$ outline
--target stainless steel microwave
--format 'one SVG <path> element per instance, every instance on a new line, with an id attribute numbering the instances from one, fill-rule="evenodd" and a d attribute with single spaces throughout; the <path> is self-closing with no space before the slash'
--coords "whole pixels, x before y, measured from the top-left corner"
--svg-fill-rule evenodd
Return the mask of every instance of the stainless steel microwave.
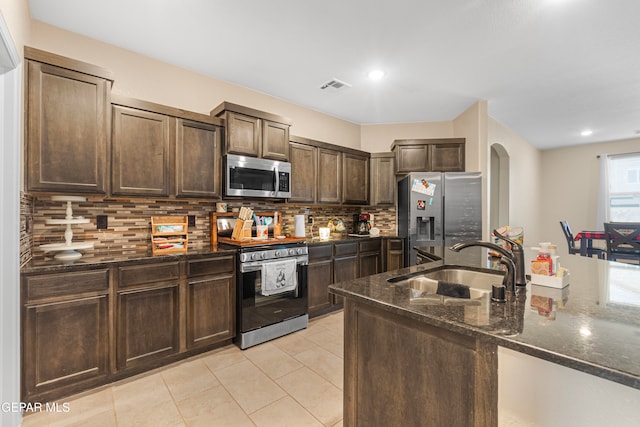
<path id="1" fill-rule="evenodd" d="M 291 197 L 291 164 L 287 162 L 277 161 L 229 154 L 225 156 L 224 195 L 229 196 L 254 197 L 277 198 L 287 198 Z"/>

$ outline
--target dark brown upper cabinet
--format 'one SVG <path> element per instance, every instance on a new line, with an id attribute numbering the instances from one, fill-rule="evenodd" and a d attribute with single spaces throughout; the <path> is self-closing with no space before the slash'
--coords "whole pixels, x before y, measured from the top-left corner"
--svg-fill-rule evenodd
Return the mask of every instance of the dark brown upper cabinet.
<path id="1" fill-rule="evenodd" d="M 318 178 L 317 203 L 328 203 L 337 204 L 341 202 L 341 175 L 342 171 L 341 164 L 341 154 L 339 151 L 325 148 L 318 148 Z"/>
<path id="2" fill-rule="evenodd" d="M 349 204 L 368 204 L 369 200 L 369 156 L 356 155 L 345 151 L 342 155 L 342 202 Z"/>
<path id="3" fill-rule="evenodd" d="M 95 66 L 25 46 L 26 72 L 26 187 L 29 192 L 47 192 L 106 194 L 107 149 L 109 140 L 110 92 L 113 80 L 111 72 Z"/>
<path id="4" fill-rule="evenodd" d="M 169 196 L 169 155 L 172 136 L 170 117 L 157 113 L 120 106 L 114 106 L 113 110 L 112 179 L 112 194 L 117 195 L 154 196 Z"/>
<path id="5" fill-rule="evenodd" d="M 221 153 L 222 123 L 220 119 L 135 99 L 113 95 L 112 166 L 112 195 L 166 197 L 170 196 L 219 199 L 221 195 L 222 164 Z"/>
<path id="6" fill-rule="evenodd" d="M 221 197 L 222 164 L 221 153 L 221 140 L 222 128 L 212 124 L 181 119 L 177 119 L 176 136 L 176 197 L 200 197 L 217 199 Z"/>
<path id="7" fill-rule="evenodd" d="M 291 193 L 290 202 L 302 202 L 315 203 L 317 191 L 317 168 L 318 148 L 314 146 L 292 142 L 290 143 L 290 160 L 292 167 L 291 174 L 294 178 L 291 184 Z"/>
<path id="8" fill-rule="evenodd" d="M 394 157 L 393 153 L 372 153 L 370 160 L 370 195 L 371 199 L 370 202 L 372 206 L 394 205 L 395 201 L 396 181 L 394 169 Z"/>
<path id="9" fill-rule="evenodd" d="M 289 202 L 302 202 L 324 204 L 368 204 L 369 198 L 369 153 L 297 136 L 291 136 L 290 155 L 292 167 L 292 195 Z"/>
<path id="10" fill-rule="evenodd" d="M 251 156 L 283 161 L 289 161 L 289 132 L 292 122 L 288 118 L 250 108 L 227 102 L 224 102 L 210 112 L 211 116 L 224 118 L 226 127 L 224 148 L 223 153 Z"/>
<path id="11" fill-rule="evenodd" d="M 396 170 L 396 174 L 400 175 L 415 172 L 428 172 L 433 171 L 442 172 L 465 171 L 465 138 L 445 138 L 443 139 L 422 139 L 396 140 L 392 145 L 392 150 L 395 154 Z"/>

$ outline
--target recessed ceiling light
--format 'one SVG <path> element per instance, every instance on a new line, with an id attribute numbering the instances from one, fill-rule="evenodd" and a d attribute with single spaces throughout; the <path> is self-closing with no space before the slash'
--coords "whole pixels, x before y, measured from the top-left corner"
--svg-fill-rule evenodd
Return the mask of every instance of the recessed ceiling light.
<path id="1" fill-rule="evenodd" d="M 380 70 L 373 70 L 368 73 L 368 77 L 373 80 L 379 80 L 383 78 L 385 74 L 384 71 Z"/>
<path id="2" fill-rule="evenodd" d="M 588 129 L 586 130 L 585 130 L 581 132 L 581 136 L 588 136 L 592 135 L 593 131 Z"/>

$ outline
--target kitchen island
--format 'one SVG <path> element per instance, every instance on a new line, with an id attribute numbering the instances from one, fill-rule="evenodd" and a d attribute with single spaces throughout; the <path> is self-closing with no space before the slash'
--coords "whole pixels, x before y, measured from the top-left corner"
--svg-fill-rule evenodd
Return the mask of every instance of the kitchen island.
<path id="1" fill-rule="evenodd" d="M 525 291 L 506 303 L 460 304 L 425 304 L 412 298 L 406 281 L 388 282 L 400 276 L 417 274 L 446 265 L 463 265 L 479 268 L 493 267 L 495 263 L 482 248 L 469 248 L 458 254 L 445 250 L 442 260 L 334 285 L 329 290 L 345 299 L 345 426 L 366 425 L 401 419 L 408 425 L 507 425 L 506 419 L 513 423 L 555 425 L 633 425 L 640 416 L 640 314 L 640 267 L 575 256 L 564 256 L 560 262 L 571 271 L 570 284 L 564 290 L 528 284 Z M 540 385 L 530 372 L 542 372 Z M 543 376 L 545 370 L 553 372 L 552 379 Z M 527 263 L 534 253 L 528 252 Z"/>

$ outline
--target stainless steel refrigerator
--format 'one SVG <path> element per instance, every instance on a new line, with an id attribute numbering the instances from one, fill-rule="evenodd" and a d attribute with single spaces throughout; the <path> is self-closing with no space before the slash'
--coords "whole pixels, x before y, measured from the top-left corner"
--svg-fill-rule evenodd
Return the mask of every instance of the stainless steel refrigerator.
<path id="1" fill-rule="evenodd" d="M 397 215 L 398 235 L 405 240 L 405 266 L 416 265 L 416 255 L 415 246 L 449 246 L 460 241 L 481 240 L 482 236 L 482 178 L 480 172 L 415 172 L 398 181 L 398 204 Z"/>

